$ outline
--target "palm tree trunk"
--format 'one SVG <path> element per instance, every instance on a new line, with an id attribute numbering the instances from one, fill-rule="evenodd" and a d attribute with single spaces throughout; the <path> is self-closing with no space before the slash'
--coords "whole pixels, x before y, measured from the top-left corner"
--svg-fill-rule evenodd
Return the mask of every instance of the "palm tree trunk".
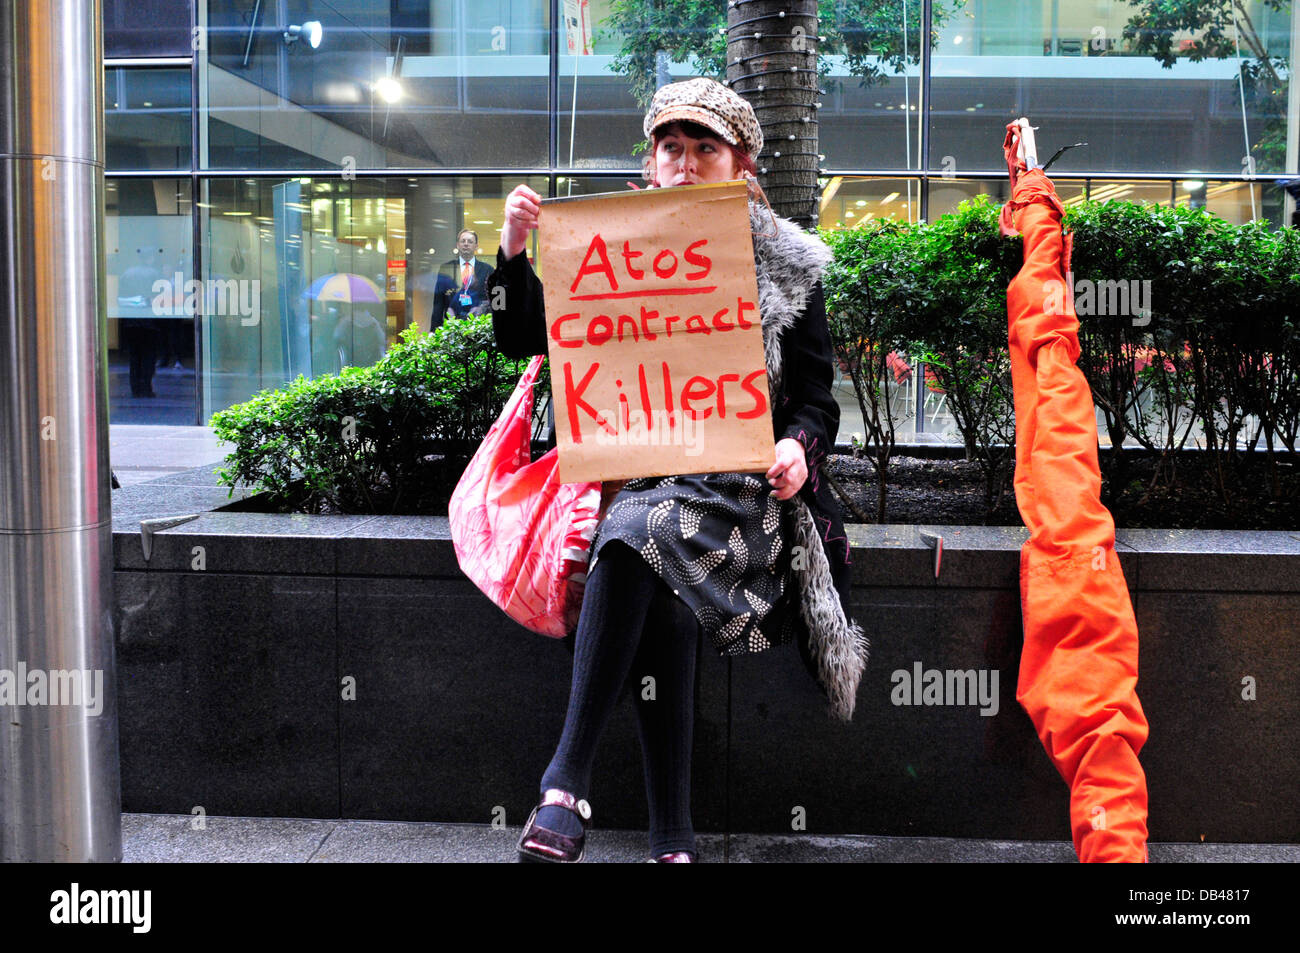
<path id="1" fill-rule="evenodd" d="M 819 152 L 817 120 L 818 78 L 817 68 L 818 24 L 816 0 L 754 0 L 748 3 L 731 5 L 728 10 L 727 83 L 754 107 L 764 135 L 764 148 L 758 160 L 759 179 L 776 213 L 807 227 L 817 224 Z"/>

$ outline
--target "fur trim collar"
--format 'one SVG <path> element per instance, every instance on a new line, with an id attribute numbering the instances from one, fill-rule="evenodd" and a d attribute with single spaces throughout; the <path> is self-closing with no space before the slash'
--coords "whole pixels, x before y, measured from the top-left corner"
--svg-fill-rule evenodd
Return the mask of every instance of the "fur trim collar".
<path id="1" fill-rule="evenodd" d="M 800 590 L 800 613 L 811 637 L 810 652 L 820 682 L 829 699 L 831 714 L 847 722 L 852 719 L 859 683 L 867 661 L 869 643 L 860 625 L 847 618 L 831 573 L 828 558 L 808 504 L 798 494 L 790 501 L 794 509 L 795 542 L 806 556 L 803 566 L 794 570 Z M 765 206 L 750 202 L 750 214 L 769 389 L 774 407 L 782 389 L 783 335 L 803 313 L 809 295 L 833 254 L 824 242 L 787 219 L 775 216 L 775 235 L 772 215 Z"/>

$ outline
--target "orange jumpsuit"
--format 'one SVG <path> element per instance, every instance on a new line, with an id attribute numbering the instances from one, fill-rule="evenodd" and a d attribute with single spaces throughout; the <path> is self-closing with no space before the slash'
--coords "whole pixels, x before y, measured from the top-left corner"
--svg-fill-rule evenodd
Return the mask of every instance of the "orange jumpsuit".
<path id="1" fill-rule="evenodd" d="M 1019 128 L 1011 123 L 1004 144 L 1014 189 L 1001 214 L 1002 231 L 1024 235 L 1024 266 L 1008 288 L 1008 326 L 1016 425 L 1015 491 L 1018 507 L 1030 535 L 1021 552 L 1020 578 L 1024 641 L 1016 693 L 1045 749 L 1069 787 L 1073 843 L 1081 861 L 1146 861 L 1147 805 L 1146 777 L 1137 757 L 1149 731 L 1137 694 L 1138 632 L 1126 582 L 1114 548 L 1114 519 L 1101 503 L 1095 414 L 1089 386 L 1076 364 L 1080 351 L 1072 288 L 1065 288 L 1071 243 L 1061 230 L 1062 205 L 1049 178 L 1039 169 L 1028 171 L 1015 157 Z"/>

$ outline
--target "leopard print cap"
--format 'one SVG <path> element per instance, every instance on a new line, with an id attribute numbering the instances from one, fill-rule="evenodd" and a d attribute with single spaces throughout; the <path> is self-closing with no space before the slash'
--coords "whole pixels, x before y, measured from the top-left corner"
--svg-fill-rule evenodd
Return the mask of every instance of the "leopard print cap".
<path id="1" fill-rule="evenodd" d="M 740 147 L 756 160 L 763 146 L 762 131 L 754 111 L 748 102 L 732 90 L 713 80 L 705 78 L 697 78 L 663 86 L 655 94 L 642 126 L 648 140 L 657 127 L 673 121 L 689 121 L 698 123 L 713 131 L 729 143 Z"/>

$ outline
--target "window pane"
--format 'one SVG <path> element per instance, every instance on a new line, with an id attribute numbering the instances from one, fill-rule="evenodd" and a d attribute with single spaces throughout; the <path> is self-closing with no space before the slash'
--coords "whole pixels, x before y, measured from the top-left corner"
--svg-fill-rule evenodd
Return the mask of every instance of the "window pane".
<path id="1" fill-rule="evenodd" d="M 838 4 L 839 19 L 823 19 L 819 28 L 822 35 L 837 34 L 844 38 L 846 52 L 829 54 L 830 72 L 821 79 L 823 107 L 818 111 L 824 169 L 919 169 L 920 34 L 920 4 L 879 4 L 865 21 L 853 4 Z M 943 6 L 936 4 L 936 16 Z"/>
<path id="2" fill-rule="evenodd" d="M 1231 3 L 1195 4 L 1196 13 L 1220 18 L 1194 33 L 1172 32 L 1164 22 L 1151 23 L 1139 34 L 1144 9 L 1157 5 L 1064 3 L 1058 0 L 983 0 L 942 28 L 933 63 L 932 163 L 937 168 L 948 155 L 958 170 L 999 168 L 1005 123 L 1025 115 L 1037 126 L 1040 157 L 1045 162 L 1058 147 L 1085 140 L 1088 146 L 1070 150 L 1053 171 L 1179 172 L 1191 169 L 1238 173 L 1252 161 L 1261 173 L 1284 169 L 1287 91 L 1284 75 L 1271 58 L 1288 56 L 1291 15 L 1255 1 L 1244 4 L 1250 18 L 1238 16 L 1235 34 Z M 1168 46 L 1168 69 L 1153 54 Z M 1234 36 L 1240 36 L 1241 60 L 1237 58 Z"/>
<path id="3" fill-rule="evenodd" d="M 1209 211 L 1234 224 L 1243 224 L 1256 219 L 1266 220 L 1276 227 L 1281 227 L 1284 212 L 1282 191 L 1276 187 L 1238 182 L 1208 182 L 1194 191 L 1189 191 L 1180 181 L 1177 193 L 1177 201 L 1179 205 L 1195 202 L 1203 195 L 1203 203 Z"/>
<path id="4" fill-rule="evenodd" d="M 168 56 L 191 56 L 191 0 L 103 0 L 104 42 L 104 56 L 109 57 Z"/>
<path id="5" fill-rule="evenodd" d="M 618 175 L 556 176 L 556 194 L 561 197 L 599 194 L 613 192 L 630 191 L 629 181 L 642 188 L 645 184 L 639 173 Z"/>
<path id="6" fill-rule="evenodd" d="M 477 259 L 494 265 L 505 197 L 521 180 L 544 195 L 547 187 L 545 177 L 506 180 L 498 177 L 417 178 L 396 176 L 358 179 L 242 178 L 206 180 L 200 218 L 204 269 L 209 289 L 204 331 L 203 419 L 264 389 L 280 387 L 301 374 L 311 377 L 376 362 L 412 322 L 427 330 L 444 319 L 446 281 L 439 283 L 439 272 L 452 270 L 458 231 L 469 227 L 479 235 Z"/>
<path id="7" fill-rule="evenodd" d="M 108 171 L 168 170 L 189 170 L 191 154 L 191 75 L 188 69 L 119 68 L 107 70 L 105 76 L 105 134 Z"/>
<path id="8" fill-rule="evenodd" d="M 186 307 L 187 282 L 192 278 L 192 220 L 189 178 L 131 178 L 108 180 L 105 187 L 106 301 L 110 390 L 110 423 L 193 424 L 196 419 L 194 312 Z"/>
<path id="9" fill-rule="evenodd" d="M 726 24 L 725 0 L 684 6 L 695 18 L 667 23 L 651 18 L 632 19 L 609 0 L 593 0 L 587 8 L 589 20 L 565 25 L 565 43 L 559 58 L 558 164 L 562 168 L 637 168 L 641 158 L 630 151 L 643 138 L 642 119 L 657 80 L 674 82 L 700 75 L 720 76 L 724 56 L 707 57 L 702 54 L 718 40 L 718 29 Z M 831 72 L 822 75 L 819 117 L 819 151 L 827 168 L 917 168 L 919 19 L 910 20 L 905 35 L 901 14 L 894 23 L 883 17 L 866 24 L 854 19 L 822 22 L 822 34 L 842 36 L 857 49 L 869 46 L 887 55 L 849 57 L 838 51 L 825 57 Z M 667 52 L 652 56 L 646 37 L 662 37 L 664 47 L 693 51 L 675 62 Z M 741 79 L 736 86 L 743 91 L 757 81 Z"/>
<path id="10" fill-rule="evenodd" d="M 667 54 L 637 61 L 635 41 L 644 39 L 648 32 L 645 24 L 638 20 L 626 31 L 618 28 L 630 21 L 615 16 L 613 0 L 593 0 L 584 11 L 561 6 L 565 18 L 559 60 L 558 93 L 558 163 L 561 168 L 639 168 L 643 156 L 632 152 L 634 146 L 646 139 L 641 125 L 658 77 L 670 83 L 702 75 L 714 75 L 714 70 L 702 68 L 695 54 L 675 63 Z M 726 19 L 726 2 L 695 4 L 696 21 L 672 24 L 673 36 L 686 38 L 686 48 L 702 50 Z M 620 70 L 614 61 L 621 56 L 630 62 Z"/>
<path id="11" fill-rule="evenodd" d="M 384 0 L 363 0 L 330 6 L 290 1 L 286 23 L 277 20 L 276 4 L 264 4 L 256 25 L 251 23 L 244 0 L 208 0 L 207 7 L 210 25 L 208 51 L 199 57 L 205 168 L 249 169 L 340 168 L 380 169 L 410 167 L 467 168 L 538 167 L 548 165 L 549 32 L 547 0 L 427 0 L 421 3 Z M 320 44 L 314 49 L 306 38 L 285 42 L 284 31 L 313 19 L 321 23 Z"/>
<path id="12" fill-rule="evenodd" d="M 819 212 L 819 225 L 831 229 L 848 228 L 873 219 L 893 219 L 906 222 L 915 222 L 919 220 L 920 181 L 912 179 L 835 176 L 828 179 L 823 190 Z"/>
<path id="13" fill-rule="evenodd" d="M 956 212 L 959 204 L 980 194 L 988 194 L 997 205 L 1005 203 L 1010 195 L 1010 179 L 986 180 L 944 179 L 931 179 L 928 211 L 931 222 L 942 215 Z M 1083 199 L 1085 184 L 1083 180 L 1054 178 L 1053 182 L 1060 197 L 1067 206 Z M 1165 198 L 1168 199 L 1168 186 L 1164 185 Z"/>
<path id="14" fill-rule="evenodd" d="M 1171 206 L 1171 188 L 1169 182 L 1151 182 L 1108 180 L 1092 180 L 1087 197 L 1093 201 L 1119 200 L 1146 204 Z"/>

